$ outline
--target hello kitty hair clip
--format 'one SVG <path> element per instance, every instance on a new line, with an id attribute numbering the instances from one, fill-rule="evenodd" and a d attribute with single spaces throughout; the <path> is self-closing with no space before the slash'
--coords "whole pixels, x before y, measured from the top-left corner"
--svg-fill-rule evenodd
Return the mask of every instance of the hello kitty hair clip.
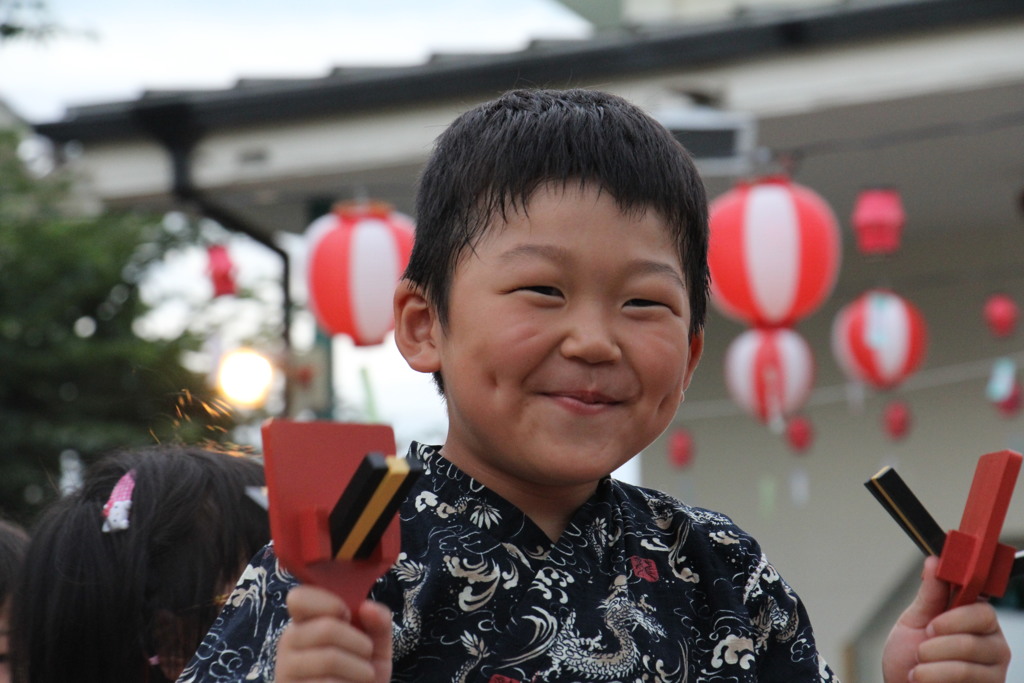
<path id="1" fill-rule="evenodd" d="M 122 531 L 129 528 L 129 514 L 132 503 L 132 495 L 135 484 L 135 469 L 130 469 L 117 482 L 103 508 L 102 512 L 104 519 L 102 530 L 105 534 L 114 531 Z"/>

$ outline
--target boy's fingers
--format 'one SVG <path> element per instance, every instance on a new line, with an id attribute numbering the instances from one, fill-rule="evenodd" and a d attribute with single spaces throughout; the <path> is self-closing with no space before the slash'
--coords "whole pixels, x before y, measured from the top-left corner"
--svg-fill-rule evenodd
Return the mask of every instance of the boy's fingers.
<path id="1" fill-rule="evenodd" d="M 1000 664 L 1005 661 L 1007 647 L 1004 639 L 990 638 L 965 634 L 940 636 L 926 640 L 918 647 L 918 660 L 922 663 L 949 661 L 980 664 L 985 666 Z"/>
<path id="2" fill-rule="evenodd" d="M 392 634 L 392 613 L 385 605 L 373 601 L 367 600 L 359 606 L 359 615 L 363 629 L 374 641 L 384 645 L 390 645 Z"/>
<path id="3" fill-rule="evenodd" d="M 956 608 L 936 617 L 929 626 L 928 635 L 933 636 L 955 634 L 963 634 L 990 635 L 999 633 L 1000 627 L 997 615 L 994 608 L 988 602 L 980 602 Z"/>
<path id="4" fill-rule="evenodd" d="M 932 620 L 943 612 L 948 605 L 949 597 L 949 588 L 947 584 L 936 578 L 935 574 L 938 564 L 938 557 L 927 557 L 924 566 L 921 584 L 913 602 L 901 616 L 900 623 L 908 628 L 924 630 Z"/>
<path id="5" fill-rule="evenodd" d="M 371 639 L 373 652 L 371 661 L 376 672 L 378 681 L 389 681 L 391 677 L 393 638 L 392 613 L 385 605 L 367 600 L 359 607 L 359 616 L 366 635 Z"/>
<path id="6" fill-rule="evenodd" d="M 282 680 L 297 680 L 322 681 L 339 680 L 371 683 L 376 680 L 374 669 L 368 661 L 340 650 L 329 648 L 318 648 L 303 651 L 301 657 L 292 657 L 279 662 L 276 677 Z"/>
<path id="7" fill-rule="evenodd" d="M 913 683 L 1003 683 L 1005 679 L 1005 672 L 990 667 L 962 662 L 923 663 L 913 668 L 912 679 Z"/>
<path id="8" fill-rule="evenodd" d="M 286 600 L 287 609 L 293 621 L 299 622 L 322 616 L 330 616 L 345 621 L 349 621 L 351 617 L 351 611 L 341 598 L 327 590 L 313 586 L 302 585 L 296 587 L 289 591 Z"/>
<path id="9" fill-rule="evenodd" d="M 369 659 L 373 653 L 374 644 L 369 636 L 350 624 L 331 617 L 318 617 L 303 622 L 290 624 L 285 634 L 289 635 L 289 644 L 295 649 L 305 650 L 319 648 L 334 648 L 345 651 L 364 659 Z"/>

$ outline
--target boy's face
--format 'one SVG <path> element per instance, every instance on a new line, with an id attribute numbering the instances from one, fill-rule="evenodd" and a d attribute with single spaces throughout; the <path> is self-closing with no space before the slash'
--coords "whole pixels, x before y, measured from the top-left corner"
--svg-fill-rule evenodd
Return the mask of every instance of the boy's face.
<path id="1" fill-rule="evenodd" d="M 623 215 L 610 195 L 572 185 L 564 189 L 544 186 L 531 198 L 527 214 L 509 214 L 508 224 L 491 226 L 474 250 L 467 250 L 457 267 L 450 290 L 448 327 L 444 330 L 433 317 L 428 348 L 409 362 L 416 370 L 442 372 L 450 418 L 444 454 L 476 479 L 513 499 L 510 488 L 537 491 L 575 489 L 588 496 L 598 480 L 641 451 L 666 428 L 674 416 L 701 352 L 702 337 L 689 338 L 690 312 L 682 269 L 666 225 L 652 211 L 642 216 Z"/>

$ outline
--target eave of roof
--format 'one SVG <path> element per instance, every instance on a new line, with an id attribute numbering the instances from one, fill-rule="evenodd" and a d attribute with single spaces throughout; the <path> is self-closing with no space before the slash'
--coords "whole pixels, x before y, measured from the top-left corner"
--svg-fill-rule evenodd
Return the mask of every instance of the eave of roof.
<path id="1" fill-rule="evenodd" d="M 508 88 L 587 82 L 596 79 L 717 63 L 789 51 L 967 25 L 1024 16 L 1024 2 L 1013 0 L 911 0 L 871 4 L 839 4 L 811 10 L 742 15 L 729 22 L 597 36 L 589 40 L 539 43 L 519 52 L 483 55 L 441 56 L 420 65 L 376 68 L 336 69 L 326 77 L 259 81 L 241 80 L 233 89 L 148 93 L 138 99 L 69 109 L 61 121 L 34 124 L 33 129 L 55 141 L 103 141 L 148 137 L 138 120 L 138 111 L 159 105 L 186 109 L 200 132 L 280 121 L 359 112 L 445 99 L 495 94 Z"/>

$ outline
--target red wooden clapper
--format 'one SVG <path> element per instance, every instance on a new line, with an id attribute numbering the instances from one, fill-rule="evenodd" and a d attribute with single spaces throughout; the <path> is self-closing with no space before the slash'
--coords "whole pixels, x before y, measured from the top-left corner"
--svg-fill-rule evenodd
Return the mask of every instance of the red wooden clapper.
<path id="1" fill-rule="evenodd" d="M 395 457 L 395 438 L 390 426 L 319 421 L 303 422 L 275 419 L 265 422 L 262 432 L 269 516 L 275 552 L 282 566 L 302 582 L 324 587 L 342 597 L 354 612 L 367 595 L 373 584 L 397 559 L 400 549 L 400 532 L 396 511 L 423 468 L 419 461 Z"/>
<path id="2" fill-rule="evenodd" d="M 980 456 L 959 528 L 945 533 L 893 469 L 887 466 L 864 484 L 924 553 L 941 557 L 937 576 L 953 586 L 950 608 L 972 603 L 981 596 L 1000 597 L 1004 594 L 1010 578 L 1024 573 L 1024 553 L 998 541 L 1022 462 L 1022 455 L 1009 449 Z"/>

